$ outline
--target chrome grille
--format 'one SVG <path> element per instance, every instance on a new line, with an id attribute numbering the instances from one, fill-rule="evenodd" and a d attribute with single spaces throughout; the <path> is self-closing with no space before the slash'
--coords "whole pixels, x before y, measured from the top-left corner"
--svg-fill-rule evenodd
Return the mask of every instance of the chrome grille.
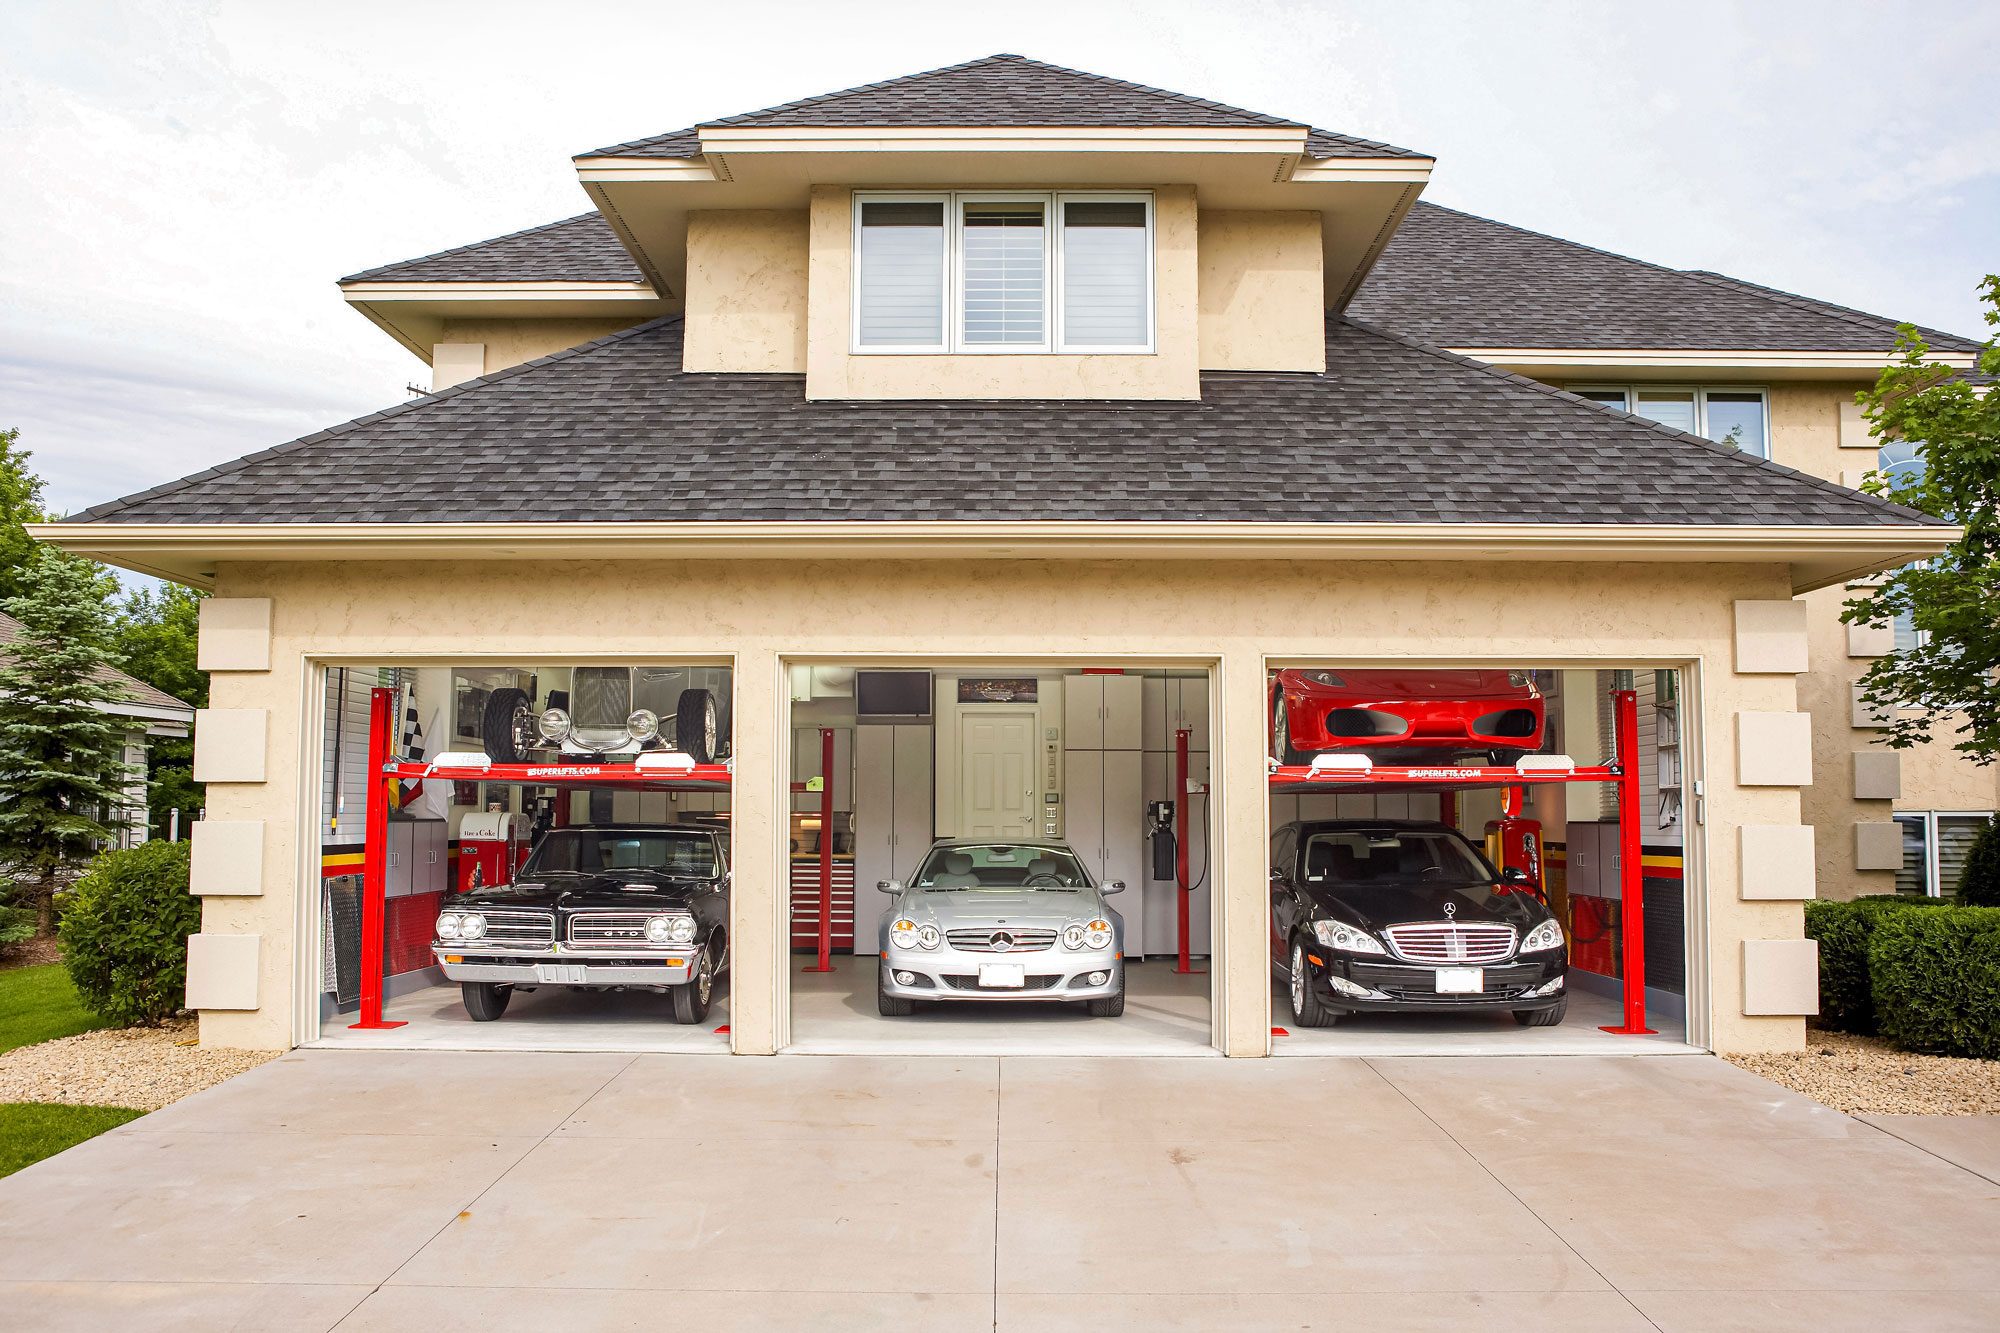
<path id="1" fill-rule="evenodd" d="M 574 738 L 581 745 L 610 749 L 619 747 L 631 739 L 625 730 L 626 719 L 632 710 L 632 688 L 630 667 L 600 668 L 579 667 L 573 671 L 571 686 L 571 714 Z"/>
<path id="2" fill-rule="evenodd" d="M 553 919 L 550 913 L 535 910 L 474 908 L 486 920 L 487 930 L 481 941 L 464 941 L 464 947 L 475 948 L 480 943 L 547 948 L 552 945 L 554 933 Z M 448 901 L 445 910 L 451 910 Z"/>
<path id="3" fill-rule="evenodd" d="M 1054 929 L 997 927 L 993 928 L 965 928 L 948 930 L 947 937 L 953 949 L 970 952 L 993 953 L 1014 953 L 1046 950 L 1052 947 L 1058 934 Z M 995 946 L 995 936 L 1008 936 L 1012 942 L 1005 950 Z"/>
<path id="4" fill-rule="evenodd" d="M 1481 964 L 1501 961 L 1511 956 L 1515 948 L 1516 929 L 1505 924 L 1433 922 L 1387 927 L 1383 933 L 1398 956 L 1413 962 L 1438 965 Z"/>
<path id="5" fill-rule="evenodd" d="M 646 923 L 652 913 L 607 912 L 571 915 L 568 922 L 567 937 L 571 944 L 599 947 L 645 947 L 648 943 L 645 934 Z"/>

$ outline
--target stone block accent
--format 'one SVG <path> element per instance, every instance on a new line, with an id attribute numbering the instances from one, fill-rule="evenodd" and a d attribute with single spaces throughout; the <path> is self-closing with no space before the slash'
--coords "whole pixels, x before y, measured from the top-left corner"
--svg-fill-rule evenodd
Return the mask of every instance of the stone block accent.
<path id="1" fill-rule="evenodd" d="M 1839 405 L 1838 441 L 1839 448 L 1879 450 L 1879 440 L 1871 433 L 1861 404 L 1844 398 Z"/>
<path id="2" fill-rule="evenodd" d="M 1811 715 L 1805 713 L 1744 711 L 1737 713 L 1737 765 L 1739 785 L 1805 787 L 1812 783 Z"/>
<path id="3" fill-rule="evenodd" d="M 266 781 L 267 715 L 264 709 L 206 709 L 197 711 L 195 724 L 193 777 L 196 782 L 255 783 Z"/>
<path id="4" fill-rule="evenodd" d="M 1901 756 L 1899 752 L 1887 749 L 1872 749 L 1853 752 L 1853 795 L 1856 800 L 1895 800 L 1901 796 Z"/>
<path id="5" fill-rule="evenodd" d="M 1801 600 L 1778 601 L 1736 601 L 1734 633 L 1735 671 L 1744 674 L 1798 674 L 1808 670 L 1807 607 Z"/>
<path id="6" fill-rule="evenodd" d="M 1851 624 L 1846 626 L 1847 640 L 1847 656 L 1851 658 L 1870 658 L 1886 656 L 1894 651 L 1894 631 L 1890 625 L 1873 625 Z"/>
<path id="7" fill-rule="evenodd" d="M 261 935 L 196 934 L 189 937 L 186 1006 L 196 1010 L 256 1010 L 258 1006 Z"/>
<path id="8" fill-rule="evenodd" d="M 261 896 L 263 892 L 263 822 L 203 820 L 191 825 L 191 891 L 198 896 Z"/>
<path id="9" fill-rule="evenodd" d="M 1903 864 L 1902 829 L 1893 821 L 1875 822 L 1858 822 L 1854 825 L 1855 841 L 1855 869 L 1862 871 L 1899 870 Z"/>
<path id="10" fill-rule="evenodd" d="M 211 598 L 202 601 L 199 610 L 197 665 L 202 671 L 264 671 L 270 669 L 270 651 L 272 604 L 269 598 Z"/>
<path id="11" fill-rule="evenodd" d="M 1788 825 L 1744 825 L 1739 830 L 1739 852 L 1740 898 L 1747 900 L 1809 900 L 1816 894 L 1814 829 L 1808 825 Z"/>
<path id="12" fill-rule="evenodd" d="M 1817 941 L 1810 939 L 1790 940 L 1746 940 L 1743 944 L 1743 1014 L 1750 1016 L 1811 1016 L 1819 1012 L 1817 957 Z"/>
<path id="13" fill-rule="evenodd" d="M 1861 686 L 1857 684 L 1851 687 L 1851 727 L 1860 730 L 1881 730 L 1889 727 L 1891 719 L 1887 710 L 1874 707 L 1864 700 Z"/>

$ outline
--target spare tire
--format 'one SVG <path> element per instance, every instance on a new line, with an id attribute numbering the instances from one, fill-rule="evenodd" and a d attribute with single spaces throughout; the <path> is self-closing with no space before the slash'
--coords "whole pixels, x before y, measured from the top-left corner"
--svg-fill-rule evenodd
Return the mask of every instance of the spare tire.
<path id="1" fill-rule="evenodd" d="M 527 759 L 527 751 L 537 735 L 535 715 L 528 695 L 518 688 L 506 687 L 490 692 L 482 717 L 482 740 L 485 754 L 496 763 L 520 763 Z"/>
<path id="2" fill-rule="evenodd" d="M 675 721 L 675 747 L 689 755 L 696 764 L 712 764 L 719 746 L 717 703 L 713 691 L 704 688 L 683 690 L 678 697 Z"/>

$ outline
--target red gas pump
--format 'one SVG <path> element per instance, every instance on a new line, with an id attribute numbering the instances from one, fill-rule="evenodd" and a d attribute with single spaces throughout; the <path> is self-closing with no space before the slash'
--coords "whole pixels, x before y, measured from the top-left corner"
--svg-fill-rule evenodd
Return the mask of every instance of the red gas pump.
<path id="1" fill-rule="evenodd" d="M 530 817 L 499 811 L 469 813 L 464 816 L 460 825 L 457 888 L 462 892 L 511 883 L 513 875 L 529 851 Z"/>
<path id="2" fill-rule="evenodd" d="M 1524 807 L 1524 788 L 1511 786 L 1503 792 L 1503 818 L 1487 821 L 1485 828 L 1488 857 L 1503 869 L 1513 868 L 1527 873 L 1534 896 L 1546 901 L 1541 822 L 1520 813 Z"/>

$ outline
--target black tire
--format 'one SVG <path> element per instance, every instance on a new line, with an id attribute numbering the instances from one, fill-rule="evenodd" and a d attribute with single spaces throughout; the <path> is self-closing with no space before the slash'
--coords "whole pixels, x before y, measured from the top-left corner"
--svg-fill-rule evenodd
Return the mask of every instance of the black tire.
<path id="1" fill-rule="evenodd" d="M 878 961 L 878 1013 L 885 1017 L 906 1017 L 912 1015 L 915 1009 L 915 1002 L 908 998 L 889 995 L 886 986 L 886 970 Z"/>
<path id="2" fill-rule="evenodd" d="M 1114 1018 L 1122 1016 L 1125 1010 L 1126 990 L 1126 978 L 1124 966 L 1119 964 L 1117 991 L 1111 996 L 1090 999 L 1086 1003 L 1089 1016 L 1100 1018 Z"/>
<path id="3" fill-rule="evenodd" d="M 1321 1002 L 1310 983 L 1303 940 L 1294 938 L 1287 987 L 1291 1003 L 1292 1018 L 1295 1025 L 1304 1028 L 1326 1028 L 1336 1026 L 1343 1014 Z"/>
<path id="4" fill-rule="evenodd" d="M 673 1020 L 678 1024 L 693 1025 L 706 1021 L 711 1008 L 716 970 L 714 945 L 712 940 L 703 949 L 696 962 L 694 975 L 689 982 L 670 988 Z"/>
<path id="5" fill-rule="evenodd" d="M 1567 998 L 1565 997 L 1554 1005 L 1545 1009 L 1512 1011 L 1516 1022 L 1525 1027 L 1546 1027 L 1559 1025 L 1563 1021 L 1566 1014 Z"/>
<path id="6" fill-rule="evenodd" d="M 528 694 L 517 688 L 507 687 L 491 691 L 482 716 L 482 740 L 485 754 L 496 763 L 523 763 L 535 735 L 535 716 Z"/>
<path id="7" fill-rule="evenodd" d="M 689 755 L 697 765 L 714 763 L 721 739 L 718 734 L 719 711 L 714 693 L 706 688 L 684 690 L 678 697 L 675 720 L 675 739 L 677 749 Z"/>
<path id="8" fill-rule="evenodd" d="M 491 1022 L 499 1019 L 507 1009 L 512 993 L 512 987 L 504 984 L 467 982 L 461 984 L 463 1005 L 474 1022 Z"/>
<path id="9" fill-rule="evenodd" d="M 1306 756 L 1292 747 L 1289 736 L 1288 711 L 1284 701 L 1282 686 L 1273 689 L 1271 710 L 1272 724 L 1272 755 L 1281 766 L 1296 766 L 1306 762 Z"/>

